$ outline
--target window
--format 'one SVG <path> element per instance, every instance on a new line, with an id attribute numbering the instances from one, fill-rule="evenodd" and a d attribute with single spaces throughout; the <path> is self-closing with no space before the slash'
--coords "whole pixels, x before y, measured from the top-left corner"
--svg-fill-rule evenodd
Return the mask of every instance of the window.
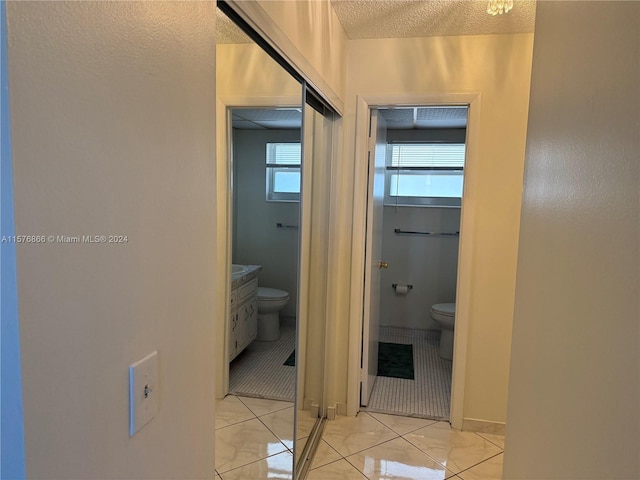
<path id="1" fill-rule="evenodd" d="M 295 202 L 299 201 L 300 196 L 301 164 L 301 143 L 267 143 L 266 148 L 266 201 Z"/>
<path id="2" fill-rule="evenodd" d="M 410 205 L 459 207 L 461 203 L 465 154 L 465 144 L 451 143 L 393 143 L 388 145 L 387 153 L 385 187 L 385 205 Z"/>

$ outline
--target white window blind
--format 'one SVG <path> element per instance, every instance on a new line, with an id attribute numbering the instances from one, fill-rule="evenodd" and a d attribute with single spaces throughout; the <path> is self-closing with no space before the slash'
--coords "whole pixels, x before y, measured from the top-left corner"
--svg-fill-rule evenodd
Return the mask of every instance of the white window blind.
<path id="1" fill-rule="evenodd" d="M 267 143 L 266 158 L 267 166 L 278 166 L 285 165 L 300 166 L 301 162 L 301 143 Z"/>
<path id="2" fill-rule="evenodd" d="M 388 166 L 408 168 L 414 167 L 427 169 L 430 168 L 439 168 L 460 169 L 464 167 L 465 151 L 465 144 L 433 143 L 431 144 L 391 144 L 391 154 Z"/>
<path id="3" fill-rule="evenodd" d="M 266 198 L 268 201 L 291 202 L 299 201 L 301 173 L 300 169 L 301 161 L 301 143 L 267 143 L 266 148 Z"/>
<path id="4" fill-rule="evenodd" d="M 463 184 L 463 171 L 465 159 L 465 144 L 454 143 L 391 143 L 387 151 L 387 167 L 385 197 L 385 205 L 436 206 L 459 207 L 461 203 Z"/>

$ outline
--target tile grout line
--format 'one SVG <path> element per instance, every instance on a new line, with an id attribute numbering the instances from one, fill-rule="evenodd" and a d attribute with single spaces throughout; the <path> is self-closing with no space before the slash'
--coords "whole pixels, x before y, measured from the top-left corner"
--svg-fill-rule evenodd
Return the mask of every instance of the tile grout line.
<path id="1" fill-rule="evenodd" d="M 248 466 L 265 460 L 268 458 L 274 457 L 281 454 L 286 453 L 292 453 L 286 447 L 284 451 L 272 454 L 260 459 L 252 461 L 243 465 L 232 468 L 233 469 L 226 470 L 223 472 L 218 472 L 218 475 L 222 476 L 223 473 L 228 473 Z"/>
<path id="2" fill-rule="evenodd" d="M 452 471 L 452 470 L 448 469 L 447 468 L 446 464 L 443 463 L 437 460 L 427 452 L 425 451 L 417 445 L 410 441 L 409 439 L 403 436 L 401 437 L 411 445 L 417 449 L 431 459 L 436 463 L 446 469 L 444 471 L 448 470 L 453 472 L 454 476 L 458 474 Z M 451 477 L 447 477 L 445 478 L 449 478 Z"/>
<path id="3" fill-rule="evenodd" d="M 260 417 L 256 417 L 265 427 L 270 432 L 274 435 L 287 450 L 291 450 L 289 448 L 283 441 L 280 437 L 280 436 L 275 433 L 271 428 L 262 421 Z M 295 442 L 295 440 L 292 440 L 292 442 Z"/>
<path id="4" fill-rule="evenodd" d="M 245 422 L 250 421 L 254 419 L 258 419 L 258 417 L 254 416 L 251 418 L 249 418 L 232 423 L 229 424 L 215 429 L 215 431 L 218 431 L 229 427 L 238 425 Z"/>
<path id="5" fill-rule="evenodd" d="M 269 415 L 285 409 L 294 406 L 293 404 L 285 406 L 276 410 L 266 413 L 262 415 L 259 415 L 252 410 L 243 400 L 243 398 L 252 398 L 261 400 L 286 402 L 286 401 L 280 400 L 262 398 L 254 397 L 244 397 L 240 395 L 231 394 L 240 400 L 246 408 L 248 408 L 255 417 L 259 418 L 263 416 Z"/>
<path id="6" fill-rule="evenodd" d="M 422 428 L 425 428 L 432 425 L 436 423 L 443 422 L 442 420 L 425 419 L 418 417 L 412 417 L 404 416 L 396 414 L 390 414 L 381 412 L 377 412 L 363 411 L 373 418 L 377 420 L 392 431 L 400 436 L 406 435 L 414 432 Z M 427 420 L 432 422 L 428 424 L 421 426 L 416 427 L 404 433 L 400 433 L 395 431 L 391 426 L 386 424 L 381 420 L 376 418 L 371 414 L 380 414 L 394 416 L 398 416 L 404 418 L 416 418 L 422 420 Z"/>
<path id="7" fill-rule="evenodd" d="M 464 469 L 459 472 L 455 473 L 456 477 L 462 473 L 466 472 L 471 469 L 476 467 L 504 453 L 504 451 L 502 451 L 485 459 L 465 469 Z"/>
<path id="8" fill-rule="evenodd" d="M 327 467 L 328 466 L 339 462 L 342 460 L 346 461 L 349 465 L 355 469 L 365 480 L 369 480 L 369 478 L 361 471 L 346 458 L 337 452 L 342 457 L 340 458 L 335 460 L 327 463 L 321 466 L 313 468 L 309 470 L 310 472 L 316 470 Z"/>
<path id="9" fill-rule="evenodd" d="M 504 447 L 503 447 L 499 445 L 493 441 L 486 438 L 480 434 L 485 432 L 472 432 L 474 433 L 484 440 L 487 441 L 492 444 L 504 451 Z M 492 434 L 495 435 L 497 434 Z"/>

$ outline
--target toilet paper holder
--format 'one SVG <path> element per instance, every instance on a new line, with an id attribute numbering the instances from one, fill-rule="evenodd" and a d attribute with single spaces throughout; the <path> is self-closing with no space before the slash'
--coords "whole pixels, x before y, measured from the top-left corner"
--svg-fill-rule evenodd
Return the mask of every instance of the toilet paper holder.
<path id="1" fill-rule="evenodd" d="M 395 290 L 398 285 L 397 283 L 393 283 L 392 286 L 393 289 Z M 405 285 L 407 286 L 409 290 L 413 289 L 413 285 L 409 284 L 410 285 Z"/>

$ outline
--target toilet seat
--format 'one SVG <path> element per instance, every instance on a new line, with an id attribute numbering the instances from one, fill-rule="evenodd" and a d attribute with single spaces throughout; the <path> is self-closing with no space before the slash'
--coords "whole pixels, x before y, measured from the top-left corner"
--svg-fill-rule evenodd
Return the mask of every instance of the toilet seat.
<path id="1" fill-rule="evenodd" d="M 432 311 L 443 316 L 447 316 L 454 317 L 455 315 L 455 303 L 442 303 L 440 304 L 436 304 L 432 305 Z"/>
<path id="2" fill-rule="evenodd" d="M 257 297 L 260 302 L 281 301 L 289 298 L 289 294 L 285 291 L 273 288 L 265 287 L 259 287 Z"/>

